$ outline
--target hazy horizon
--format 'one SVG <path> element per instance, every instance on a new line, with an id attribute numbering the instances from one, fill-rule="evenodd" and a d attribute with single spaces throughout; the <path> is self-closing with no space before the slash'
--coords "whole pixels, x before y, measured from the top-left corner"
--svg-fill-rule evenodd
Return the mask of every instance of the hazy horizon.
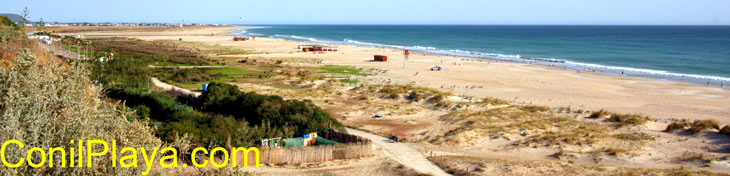
<path id="1" fill-rule="evenodd" d="M 41 17 L 48 22 L 136 22 L 159 23 L 191 23 L 214 24 L 267 25 L 335 24 L 354 25 L 369 24 L 388 25 L 393 24 L 416 25 L 730 25 L 730 1 L 720 0 L 703 0 L 695 1 L 673 0 L 649 0 L 637 2 L 627 0 L 597 1 L 563 0 L 549 1 L 525 0 L 511 1 L 493 1 L 461 0 L 454 2 L 443 2 L 432 0 L 421 1 L 407 0 L 392 2 L 381 0 L 346 2 L 330 0 L 320 1 L 315 4 L 289 0 L 260 2 L 220 1 L 213 3 L 202 3 L 188 0 L 176 1 L 155 1 L 149 2 L 140 0 L 101 2 L 91 0 L 51 1 L 38 1 L 23 0 L 6 2 L 0 9 L 0 13 L 20 14 L 25 6 L 29 8 L 31 21 L 37 21 Z"/>

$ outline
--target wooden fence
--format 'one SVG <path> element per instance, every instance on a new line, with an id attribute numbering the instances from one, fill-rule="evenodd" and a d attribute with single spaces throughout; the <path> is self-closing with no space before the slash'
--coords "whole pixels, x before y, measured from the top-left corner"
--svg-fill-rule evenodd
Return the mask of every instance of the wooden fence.
<path id="1" fill-rule="evenodd" d="M 297 148 L 259 148 L 259 158 L 260 164 L 268 164 L 281 165 L 285 164 L 292 165 L 298 165 L 304 163 L 318 163 L 341 159 L 355 159 L 372 156 L 372 151 L 371 142 L 367 139 L 352 135 L 337 132 L 329 130 L 331 131 L 320 132 L 318 135 L 327 139 L 337 141 L 345 144 L 331 145 L 308 146 Z M 242 167 L 244 163 L 244 155 L 242 151 L 237 152 L 237 165 Z M 254 152 L 249 152 L 248 161 L 249 166 L 255 166 L 255 156 Z"/>

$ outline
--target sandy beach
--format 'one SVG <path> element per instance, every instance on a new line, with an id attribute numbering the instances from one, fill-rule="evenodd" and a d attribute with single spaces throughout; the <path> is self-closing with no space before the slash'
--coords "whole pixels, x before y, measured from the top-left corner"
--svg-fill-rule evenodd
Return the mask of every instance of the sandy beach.
<path id="1" fill-rule="evenodd" d="M 297 46 L 311 43 L 257 37 L 254 41 L 234 42 L 231 36 L 224 35 L 242 27 L 221 27 L 217 28 L 201 28 L 161 32 L 87 32 L 82 34 L 91 35 L 122 35 L 147 40 L 178 40 L 202 42 L 208 44 L 239 47 L 254 50 L 260 53 L 248 57 L 291 58 L 313 58 L 322 59 L 325 64 L 354 66 L 387 70 L 387 73 L 371 77 L 372 81 L 384 81 L 392 83 L 411 84 L 450 91 L 456 94 L 480 97 L 491 97 L 529 104 L 557 107 L 571 107 L 594 111 L 604 109 L 612 112 L 644 114 L 656 119 L 715 119 L 724 124 L 730 123 L 730 89 L 704 86 L 687 83 L 656 80 L 626 76 L 619 76 L 576 71 L 528 64 L 497 62 L 479 59 L 417 54 L 411 54 L 409 61 L 404 61 L 403 51 L 399 50 L 342 45 L 338 46 L 339 52 L 329 52 L 320 54 L 299 52 Z M 388 62 L 370 62 L 376 54 L 388 56 Z M 432 71 L 428 69 L 437 65 L 444 67 L 444 71 Z"/>
<path id="2" fill-rule="evenodd" d="M 336 84 L 324 85 L 329 80 L 315 80 L 308 83 L 277 82 L 280 87 L 253 79 L 229 82 L 244 91 L 276 95 L 294 99 L 308 99 L 329 112 L 346 126 L 379 136 L 398 135 L 410 139 L 402 148 L 414 148 L 426 158 L 449 173 L 460 172 L 458 168 L 469 167 L 488 169 L 482 173 L 513 175 L 522 175 L 537 172 L 586 175 L 647 169 L 646 173 L 652 173 L 651 169 L 676 169 L 661 173 L 682 172 L 684 167 L 707 171 L 730 172 L 730 164 L 723 158 L 729 141 L 714 129 L 707 133 L 691 134 L 687 130 L 678 132 L 665 132 L 669 124 L 685 118 L 690 121 L 710 119 L 719 121 L 721 127 L 730 123 L 730 89 L 677 82 L 577 71 L 538 65 L 459 57 L 430 55 L 413 52 L 406 62 L 402 50 L 344 45 L 338 45 L 338 52 L 301 52 L 298 46 L 312 43 L 260 37 L 247 41 L 233 41 L 232 32 L 242 26 L 176 29 L 163 29 L 159 31 L 118 31 L 112 30 L 99 32 L 65 33 L 104 37 L 127 37 L 150 41 L 177 43 L 190 47 L 211 48 L 232 48 L 249 51 L 241 55 L 210 55 L 214 59 L 228 62 L 223 66 L 191 66 L 187 67 L 240 67 L 259 64 L 240 62 L 244 60 L 265 63 L 281 60 L 287 60 L 270 71 L 287 71 L 316 70 L 328 65 L 341 65 L 358 67 L 370 74 L 349 76 L 360 81 L 361 85 Z M 446 98 L 452 103 L 465 102 L 464 106 L 436 107 L 428 103 L 378 97 L 366 92 L 394 85 L 410 85 L 414 87 L 425 87 L 454 94 Z M 646 114 L 657 121 L 634 126 L 624 127 L 600 118 L 588 118 L 595 112 L 602 109 L 618 114 Z M 416 167 L 411 163 L 402 161 L 403 156 L 389 155 L 395 150 L 385 150 L 386 146 L 376 147 L 376 156 L 398 162 L 418 171 L 428 169 Z M 496 98 L 509 101 L 508 105 L 474 104 L 469 97 L 484 98 Z M 375 160 L 345 161 L 350 164 L 384 167 Z M 194 91 L 197 85 L 169 85 L 154 79 L 155 84 L 166 84 L 161 88 L 177 86 Z M 263 168 L 260 173 L 280 173 L 282 168 L 274 166 Z M 374 55 L 388 55 L 388 62 L 372 62 Z M 541 106 L 553 107 L 531 113 L 528 108 Z M 328 166 L 318 167 L 319 171 L 344 169 Z M 372 114 L 385 114 L 386 118 L 374 119 Z M 442 66 L 442 71 L 430 71 L 433 66 Z M 497 113 L 484 116 L 478 113 Z M 360 99 L 364 95 L 371 98 Z"/>

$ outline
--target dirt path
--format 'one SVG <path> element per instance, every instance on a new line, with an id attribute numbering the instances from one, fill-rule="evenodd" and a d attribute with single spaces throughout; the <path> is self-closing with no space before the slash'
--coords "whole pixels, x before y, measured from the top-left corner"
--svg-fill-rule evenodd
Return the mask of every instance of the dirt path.
<path id="1" fill-rule="evenodd" d="M 200 68 L 224 68 L 228 66 L 212 66 L 208 65 L 204 66 L 162 66 L 150 65 L 147 67 L 154 68 L 174 68 L 183 69 Z"/>
<path id="2" fill-rule="evenodd" d="M 162 82 L 158 79 L 153 77 L 151 79 L 154 85 L 161 88 L 165 90 L 176 90 L 181 91 L 188 94 L 192 94 L 196 96 L 200 96 L 202 94 L 199 92 L 195 92 L 185 89 L 172 85 Z"/>
<path id="3" fill-rule="evenodd" d="M 410 147 L 403 143 L 392 143 L 386 138 L 369 133 L 349 128 L 346 130 L 351 134 L 370 139 L 374 144 L 384 149 L 386 155 L 391 158 L 407 167 L 409 167 L 419 172 L 429 174 L 441 176 L 442 175 L 450 175 L 428 160 L 418 151 Z M 152 83 L 156 86 L 166 90 L 173 89 L 200 96 L 200 93 L 181 88 L 162 82 L 156 78 L 152 78 Z"/>
<path id="4" fill-rule="evenodd" d="M 374 144 L 379 146 L 385 150 L 386 155 L 391 158 L 402 164 L 415 170 L 426 174 L 439 175 L 449 175 L 437 166 L 430 161 L 426 159 L 424 155 L 420 152 L 410 147 L 403 143 L 391 143 L 387 138 L 379 136 L 369 133 L 349 128 L 347 128 L 348 133 L 370 139 Z"/>

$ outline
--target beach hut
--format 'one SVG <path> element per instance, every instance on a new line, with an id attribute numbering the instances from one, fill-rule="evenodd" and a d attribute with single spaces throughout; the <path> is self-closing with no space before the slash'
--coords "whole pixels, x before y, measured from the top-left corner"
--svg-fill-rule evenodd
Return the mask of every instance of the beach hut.
<path id="1" fill-rule="evenodd" d="M 332 46 L 314 45 L 300 45 L 299 44 L 298 49 L 300 49 L 304 52 L 333 52 L 337 51 L 337 47 L 336 46 Z"/>
<path id="2" fill-rule="evenodd" d="M 375 61 L 386 62 L 387 62 L 387 56 L 381 55 L 375 55 L 374 58 Z"/>

